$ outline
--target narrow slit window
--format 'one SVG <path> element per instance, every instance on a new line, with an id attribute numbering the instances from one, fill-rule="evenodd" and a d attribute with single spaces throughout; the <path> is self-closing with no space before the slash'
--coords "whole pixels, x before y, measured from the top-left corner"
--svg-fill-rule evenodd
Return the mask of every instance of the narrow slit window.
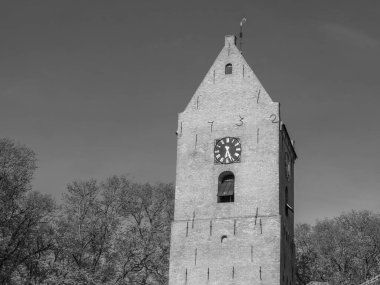
<path id="1" fill-rule="evenodd" d="M 225 74 L 232 74 L 232 65 L 233 64 L 229 63 L 225 66 Z"/>
<path id="2" fill-rule="evenodd" d="M 288 189 L 286 186 L 285 191 L 285 213 L 287 217 L 288 215 L 288 209 L 289 211 L 288 206 L 288 202 L 289 204 L 288 199 L 289 199 L 288 196 Z"/>
<path id="3" fill-rule="evenodd" d="M 227 171 L 220 174 L 218 184 L 218 195 L 217 193 L 218 199 L 218 203 L 223 203 L 234 202 L 234 190 L 235 178 L 233 173 L 229 171 Z"/>

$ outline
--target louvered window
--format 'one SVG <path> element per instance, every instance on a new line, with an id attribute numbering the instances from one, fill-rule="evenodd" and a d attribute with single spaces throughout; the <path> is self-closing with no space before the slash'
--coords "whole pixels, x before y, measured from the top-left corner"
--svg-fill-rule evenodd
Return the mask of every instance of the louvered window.
<path id="1" fill-rule="evenodd" d="M 218 199 L 218 203 L 234 202 L 234 186 L 235 178 L 233 173 L 228 171 L 229 172 L 224 172 L 219 176 L 218 187 L 218 195 L 217 193 Z"/>

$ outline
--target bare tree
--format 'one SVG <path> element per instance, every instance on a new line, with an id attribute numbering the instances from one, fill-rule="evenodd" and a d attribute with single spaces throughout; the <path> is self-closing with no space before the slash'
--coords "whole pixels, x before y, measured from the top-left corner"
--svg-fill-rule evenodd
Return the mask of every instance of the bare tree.
<path id="1" fill-rule="evenodd" d="M 299 284 L 306 284 L 311 280 L 328 281 L 335 282 L 335 284 L 358 284 L 380 273 L 380 215 L 367 211 L 353 211 L 335 218 L 318 221 L 314 227 L 303 225 L 298 225 L 296 230 L 297 263 Z"/>
<path id="2" fill-rule="evenodd" d="M 22 282 L 38 282 L 39 277 L 44 275 L 45 273 L 39 262 L 42 256 L 52 247 L 53 233 L 50 223 L 53 211 L 55 206 L 51 198 L 46 195 L 31 191 L 31 182 L 36 165 L 36 160 L 34 152 L 25 146 L 17 145 L 12 141 L 7 139 L 0 139 L 0 237 L 0 284 L 19 284 Z"/>
<path id="3" fill-rule="evenodd" d="M 173 185 L 163 184 L 154 185 L 133 183 L 124 177 L 113 176 L 100 184 L 94 180 L 73 183 L 69 185 L 60 216 L 57 222 L 57 230 L 56 248 L 54 255 L 55 263 L 51 265 L 51 275 L 45 280 L 45 284 L 167 284 L 170 225 L 173 214 Z"/>

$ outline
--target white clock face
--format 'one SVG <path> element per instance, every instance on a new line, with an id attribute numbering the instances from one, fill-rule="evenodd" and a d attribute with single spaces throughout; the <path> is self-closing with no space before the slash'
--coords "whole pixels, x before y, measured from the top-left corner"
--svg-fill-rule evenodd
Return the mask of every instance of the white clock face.
<path id="1" fill-rule="evenodd" d="M 238 162 L 240 162 L 240 159 L 242 150 L 240 141 L 238 138 L 230 137 L 224 137 L 223 139 L 217 140 L 215 145 L 214 152 L 214 158 L 216 163 L 227 164 Z"/>

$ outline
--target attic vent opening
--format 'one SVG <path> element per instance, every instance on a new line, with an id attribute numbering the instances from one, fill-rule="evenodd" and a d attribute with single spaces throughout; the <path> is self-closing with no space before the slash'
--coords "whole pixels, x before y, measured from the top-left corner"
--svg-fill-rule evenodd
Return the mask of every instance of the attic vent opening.
<path id="1" fill-rule="evenodd" d="M 229 63 L 225 66 L 225 74 L 232 74 L 232 65 L 233 64 Z"/>

